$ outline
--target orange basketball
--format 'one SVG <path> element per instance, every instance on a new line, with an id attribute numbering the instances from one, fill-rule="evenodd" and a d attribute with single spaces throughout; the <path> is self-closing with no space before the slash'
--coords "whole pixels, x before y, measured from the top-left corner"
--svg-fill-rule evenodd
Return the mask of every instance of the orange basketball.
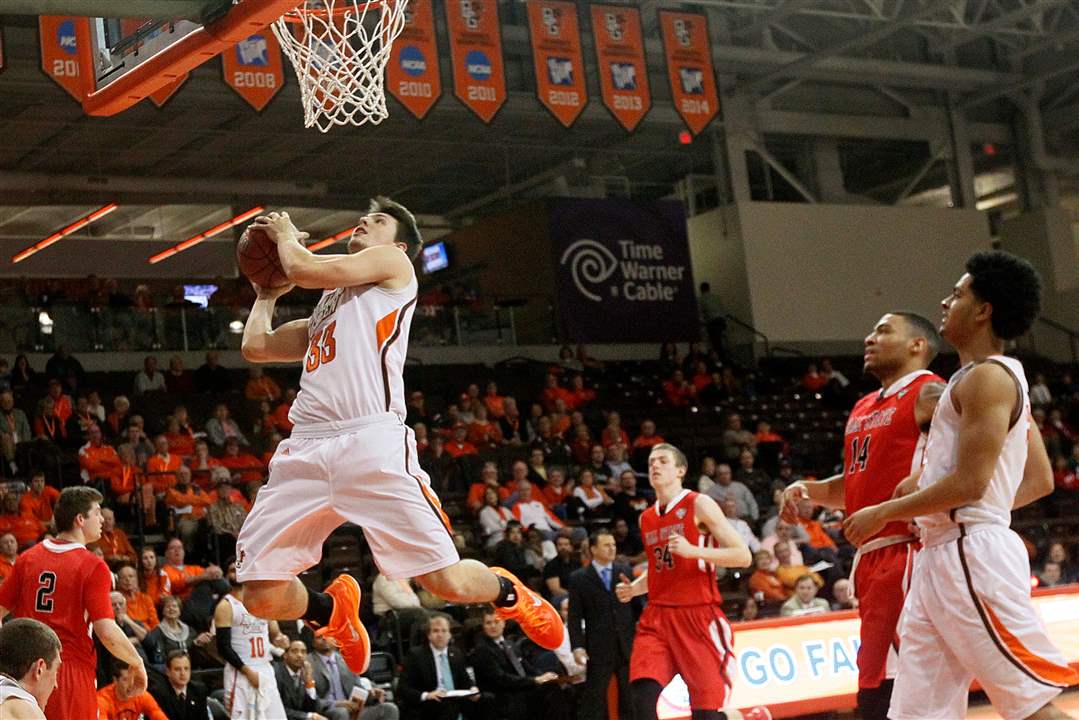
<path id="1" fill-rule="evenodd" d="M 280 263 L 276 244 L 265 231 L 250 226 L 241 237 L 236 250 L 237 263 L 240 270 L 249 280 L 263 288 L 274 288 L 287 285 L 289 281 Z"/>

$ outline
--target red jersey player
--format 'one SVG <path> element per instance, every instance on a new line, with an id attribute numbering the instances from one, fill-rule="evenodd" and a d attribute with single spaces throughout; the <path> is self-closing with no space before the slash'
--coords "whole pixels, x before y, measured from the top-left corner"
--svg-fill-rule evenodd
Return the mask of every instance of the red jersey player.
<path id="1" fill-rule="evenodd" d="M 110 652 L 133 668 L 137 688 L 146 689 L 145 668 L 135 648 L 114 621 L 110 602 L 111 574 L 103 561 L 84 546 L 100 537 L 102 524 L 100 492 L 85 486 L 72 486 L 63 491 L 55 507 L 54 520 L 59 533 L 55 539 L 48 538 L 19 556 L 10 575 L 0 587 L 0 619 L 10 611 L 17 617 L 29 617 L 44 623 L 54 630 L 62 643 L 61 662 L 57 680 L 59 690 L 52 694 L 45 709 L 47 720 L 67 720 L 98 717 L 95 681 L 96 656 L 90 628 Z"/>
<path id="2" fill-rule="evenodd" d="M 717 586 L 716 566 L 742 568 L 752 564 L 750 551 L 737 531 L 730 525 L 713 498 L 683 488 L 682 481 L 688 467 L 685 455 L 673 445 L 662 443 L 653 447 L 648 462 L 650 479 L 658 501 L 640 515 L 640 525 L 650 569 L 631 584 L 625 576 L 615 589 L 619 600 L 626 603 L 635 595 L 649 594 L 649 602 L 639 622 L 631 656 L 630 675 L 638 720 L 654 720 L 659 694 L 676 674 L 680 674 L 688 687 L 693 720 L 720 719 L 731 688 L 732 630 L 720 607 L 722 599 Z"/>
<path id="3" fill-rule="evenodd" d="M 826 507 L 843 508 L 848 515 L 891 498 L 897 486 L 921 464 L 924 439 L 944 385 L 942 379 L 926 369 L 940 348 L 941 339 L 931 321 L 910 312 L 885 313 L 865 340 L 864 370 L 879 379 L 882 389 L 862 397 L 855 405 L 848 418 L 845 435 L 843 473 L 821 481 L 793 483 L 784 493 L 784 520 L 797 521 L 797 501 L 807 498 Z M 885 720 L 889 705 L 898 641 L 897 628 L 913 558 L 914 538 L 905 522 L 890 523 L 857 552 L 853 574 L 861 621 L 861 642 L 858 655 L 859 676 L 858 707 L 864 720 Z"/>

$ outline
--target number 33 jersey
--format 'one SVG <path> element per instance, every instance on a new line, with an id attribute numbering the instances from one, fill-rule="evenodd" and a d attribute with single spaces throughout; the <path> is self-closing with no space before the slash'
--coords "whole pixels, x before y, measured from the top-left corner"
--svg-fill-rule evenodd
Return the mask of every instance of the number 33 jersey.
<path id="1" fill-rule="evenodd" d="M 677 556 L 670 552 L 667 541 L 674 535 L 681 535 L 692 545 L 703 547 L 719 547 L 711 534 L 696 526 L 694 504 L 699 493 L 685 489 L 664 508 L 658 501 L 644 511 L 640 517 L 640 527 L 648 558 L 648 600 L 650 605 L 685 606 L 723 603 L 718 589 L 715 565 L 700 560 Z"/>
<path id="2" fill-rule="evenodd" d="M 304 358 L 299 393 L 289 413 L 289 420 L 299 426 L 338 421 L 346 421 L 390 411 L 406 416 L 403 377 L 410 327 L 417 296 L 417 281 L 414 274 L 406 287 L 389 291 L 372 284 L 326 290 L 308 321 L 308 348 Z"/>
<path id="3" fill-rule="evenodd" d="M 915 411 L 919 396 L 925 383 L 943 382 L 942 378 L 926 370 L 919 370 L 904 376 L 887 388 L 862 397 L 851 410 L 846 427 L 844 448 L 845 510 L 848 515 L 861 509 L 890 499 L 897 485 L 922 465 L 926 437 L 917 424 Z M 890 522 L 876 536 L 909 535 L 907 522 Z"/>

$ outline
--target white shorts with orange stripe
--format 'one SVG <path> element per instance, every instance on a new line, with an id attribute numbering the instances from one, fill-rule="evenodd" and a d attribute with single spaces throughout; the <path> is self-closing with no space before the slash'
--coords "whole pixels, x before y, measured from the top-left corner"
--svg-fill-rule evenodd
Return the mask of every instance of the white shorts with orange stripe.
<path id="1" fill-rule="evenodd" d="M 255 689 L 244 675 L 231 666 L 226 664 L 223 675 L 224 687 L 224 700 L 230 720 L 276 720 L 287 717 L 276 683 L 275 673 L 271 664 L 266 663 L 259 665 L 248 665 L 259 675 L 259 687 Z"/>
<path id="2" fill-rule="evenodd" d="M 913 574 L 900 623 L 900 655 L 888 718 L 895 720 L 927 719 L 944 720 L 966 718 L 968 692 L 973 679 L 978 681 L 1003 719 L 1026 718 L 1057 696 L 1065 686 L 1079 682 L 1079 674 L 1068 667 L 1062 654 L 1052 645 L 1030 599 L 1030 569 L 1026 550 L 1019 536 L 1004 526 L 984 524 L 966 527 L 960 524 L 928 540 L 928 544 L 916 555 Z"/>
<path id="3" fill-rule="evenodd" d="M 237 574 L 239 581 L 289 579 L 321 561 L 323 541 L 345 521 L 361 526 L 380 571 L 390 579 L 410 578 L 444 568 L 459 561 L 450 523 L 432 489 L 428 475 L 420 468 L 414 434 L 395 413 L 385 413 L 347 422 L 297 426 L 289 439 L 281 442 L 269 466 L 269 482 L 260 491 L 237 540 Z"/>

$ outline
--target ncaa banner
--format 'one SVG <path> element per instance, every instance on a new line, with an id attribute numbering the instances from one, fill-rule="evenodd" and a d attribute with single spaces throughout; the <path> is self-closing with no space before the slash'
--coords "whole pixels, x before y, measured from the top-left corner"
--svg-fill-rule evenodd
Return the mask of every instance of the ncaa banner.
<path id="1" fill-rule="evenodd" d="M 559 322 L 565 340 L 573 342 L 652 342 L 696 340 L 699 330 L 684 211 L 680 202 L 635 203 L 623 200 L 590 200 L 558 199 L 548 204 Z"/>
<path id="2" fill-rule="evenodd" d="M 446 0 L 446 11 L 454 73 L 454 92 L 456 97 L 486 123 L 490 122 L 506 100 L 506 93 L 497 0 Z"/>
<path id="3" fill-rule="evenodd" d="M 540 0 L 530 0 L 527 4 L 538 96 L 541 103 L 568 129 L 573 124 L 587 103 L 587 94 L 576 7 L 574 3 Z"/>
<path id="4" fill-rule="evenodd" d="M 79 77 L 79 65 L 77 51 L 75 23 L 81 19 L 71 16 L 39 16 L 39 27 L 42 71 L 80 103 L 82 99 L 82 89 Z"/>
<path id="5" fill-rule="evenodd" d="M 189 74 L 185 73 L 184 75 L 173 82 L 163 86 L 149 96 L 154 105 L 160 109 L 170 100 L 177 91 L 189 78 Z"/>
<path id="6" fill-rule="evenodd" d="M 650 109 L 651 104 L 650 93 L 641 28 L 639 9 L 627 6 L 591 5 L 593 31 L 603 102 L 619 123 L 628 131 L 633 131 Z"/>
<path id="7" fill-rule="evenodd" d="M 278 40 L 268 28 L 239 42 L 234 47 L 222 53 L 222 65 L 225 82 L 250 105 L 257 111 L 261 111 L 280 90 L 284 82 L 282 58 Z"/>
<path id="8" fill-rule="evenodd" d="M 410 112 L 418 119 L 422 119 L 439 99 L 442 93 L 436 34 L 431 0 L 410 0 L 405 11 L 405 27 L 393 45 L 387 68 L 387 86 L 390 93 Z"/>
<path id="9" fill-rule="evenodd" d="M 698 135 L 717 114 L 719 102 L 711 55 L 708 29 L 706 16 L 702 15 L 661 10 L 659 13 L 672 97 L 679 113 L 692 133 Z"/>

